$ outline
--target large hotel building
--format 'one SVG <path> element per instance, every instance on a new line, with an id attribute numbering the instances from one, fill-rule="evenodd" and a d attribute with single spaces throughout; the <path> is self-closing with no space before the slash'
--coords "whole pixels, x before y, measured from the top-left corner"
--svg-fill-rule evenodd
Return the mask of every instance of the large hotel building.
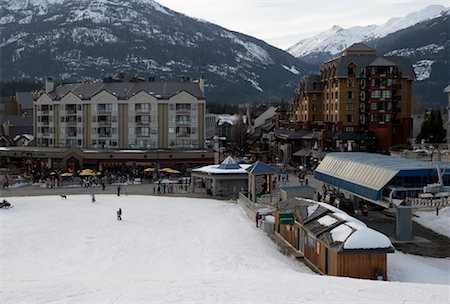
<path id="1" fill-rule="evenodd" d="M 205 140 L 205 113 L 204 80 L 200 79 L 195 82 L 188 81 L 178 82 L 148 82 L 142 81 L 122 82 L 84 83 L 67 83 L 54 87 L 53 81 L 47 81 L 45 91 L 34 103 L 34 132 L 37 147 L 67 147 L 111 149 L 203 149 Z"/>
<path id="2" fill-rule="evenodd" d="M 377 56 L 375 50 L 363 44 L 359 43 L 353 45 L 342 52 L 341 56 L 322 64 L 319 75 L 310 75 L 302 78 L 291 102 L 289 115 L 290 125 L 304 130 L 322 130 L 322 148 L 330 150 L 334 150 L 339 143 L 351 141 L 357 149 L 366 150 L 383 151 L 394 145 L 407 143 L 412 131 L 411 104 L 411 87 L 415 74 L 411 64 L 404 58 L 396 56 Z"/>
<path id="3" fill-rule="evenodd" d="M 25 147 L 9 147 L 1 148 L 0 160 L 2 165 L 6 166 L 34 168 L 45 168 L 59 170 L 76 170 L 85 166 L 101 169 L 121 170 L 146 166 L 168 166 L 182 170 L 214 162 L 214 154 L 205 147 L 205 114 L 204 79 L 193 80 L 187 79 L 177 82 L 156 82 L 151 77 L 148 81 L 135 77 L 130 82 L 114 78 L 107 78 L 103 82 L 91 83 L 65 83 L 55 86 L 51 78 L 46 82 L 45 89 L 34 102 L 33 115 L 35 146 Z"/>

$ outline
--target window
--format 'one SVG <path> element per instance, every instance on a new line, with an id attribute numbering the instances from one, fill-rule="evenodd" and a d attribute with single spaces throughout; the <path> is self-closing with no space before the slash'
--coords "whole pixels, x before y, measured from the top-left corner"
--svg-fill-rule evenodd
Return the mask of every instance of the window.
<path id="1" fill-rule="evenodd" d="M 354 68 L 352 67 L 348 67 L 348 75 L 354 75 Z"/>
<path id="2" fill-rule="evenodd" d="M 380 93 L 382 93 L 378 90 L 375 90 L 371 92 L 371 98 L 380 98 Z"/>
<path id="3" fill-rule="evenodd" d="M 381 90 L 381 98 L 391 98 L 391 91 L 387 90 L 383 90 L 382 92 Z"/>
<path id="4" fill-rule="evenodd" d="M 315 100 L 313 101 L 317 100 L 317 94 L 313 94 L 312 96 L 312 100 Z"/>
<path id="5" fill-rule="evenodd" d="M 377 110 L 378 108 L 378 104 L 376 103 L 371 103 L 371 110 Z"/>
<path id="6" fill-rule="evenodd" d="M 353 91 L 347 91 L 347 98 L 350 99 L 354 99 L 355 95 L 355 92 Z"/>
<path id="7" fill-rule="evenodd" d="M 153 134 L 157 134 L 158 133 L 158 129 L 156 127 L 152 127 L 151 129 L 150 127 L 150 133 Z"/>
<path id="8" fill-rule="evenodd" d="M 346 108 L 344 109 L 349 110 L 354 110 L 355 106 L 355 104 L 353 103 L 346 103 Z"/>
<path id="9" fill-rule="evenodd" d="M 390 114 L 386 114 L 385 116 L 385 120 L 386 122 L 390 122 L 391 120 L 391 115 Z"/>
<path id="10" fill-rule="evenodd" d="M 353 79 L 347 79 L 347 88 L 353 88 L 355 85 L 355 80 Z"/>
<path id="11" fill-rule="evenodd" d="M 171 127 L 173 128 L 169 128 L 169 133 L 175 133 L 175 128 Z"/>
<path id="12" fill-rule="evenodd" d="M 171 111 L 175 111 L 175 104 L 171 104 L 173 103 L 169 104 L 169 110 Z"/>
<path id="13" fill-rule="evenodd" d="M 192 124 L 193 123 L 197 123 L 198 121 L 198 120 L 197 116 L 192 116 L 191 119 Z"/>
<path id="14" fill-rule="evenodd" d="M 192 109 L 193 111 L 197 111 L 198 109 L 198 105 L 199 104 L 196 103 L 192 104 Z"/>
<path id="15" fill-rule="evenodd" d="M 335 99 L 338 99 L 338 94 L 339 96 L 338 92 L 335 92 Z"/>
<path id="16" fill-rule="evenodd" d="M 130 128 L 132 127 L 128 128 L 129 129 L 128 132 L 129 135 L 133 135 L 134 133 L 134 128 Z"/>
<path id="17" fill-rule="evenodd" d="M 354 127 L 345 127 L 345 132 L 354 132 Z"/>
<path id="18" fill-rule="evenodd" d="M 169 117 L 169 122 L 171 123 L 175 123 L 176 119 L 176 117 L 172 115 L 170 116 Z"/>
<path id="19" fill-rule="evenodd" d="M 63 116 L 61 116 L 60 122 L 65 122 L 65 117 Z"/>
<path id="20" fill-rule="evenodd" d="M 353 122 L 353 114 L 347 114 L 347 122 Z"/>

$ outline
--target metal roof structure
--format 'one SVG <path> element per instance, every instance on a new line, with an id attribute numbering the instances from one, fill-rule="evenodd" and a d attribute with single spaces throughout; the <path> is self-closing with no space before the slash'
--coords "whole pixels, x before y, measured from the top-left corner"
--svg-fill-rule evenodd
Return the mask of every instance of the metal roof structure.
<path id="1" fill-rule="evenodd" d="M 232 158 L 234 157 L 228 156 L 219 166 L 218 168 L 221 169 L 241 169 L 241 166 Z"/>
<path id="2" fill-rule="evenodd" d="M 371 200 L 377 200 L 381 199 L 381 193 L 383 188 L 396 176 L 437 176 L 436 164 L 434 163 L 370 153 L 356 152 L 345 152 L 343 153 L 330 153 L 323 159 L 315 171 L 315 176 L 317 179 Z M 441 169 L 450 168 L 450 164 L 444 163 L 440 165 Z M 443 173 L 450 176 L 450 169 Z"/>
<path id="3" fill-rule="evenodd" d="M 274 168 L 271 166 L 263 162 L 259 161 L 257 161 L 248 168 L 247 167 L 246 171 L 254 175 L 265 174 L 276 174 L 278 173 L 278 169 Z"/>

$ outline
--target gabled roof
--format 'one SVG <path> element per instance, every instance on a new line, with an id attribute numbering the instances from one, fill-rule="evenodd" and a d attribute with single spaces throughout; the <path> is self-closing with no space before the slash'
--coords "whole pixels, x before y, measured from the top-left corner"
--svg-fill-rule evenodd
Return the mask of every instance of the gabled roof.
<path id="1" fill-rule="evenodd" d="M 398 66 L 397 64 L 382 57 L 377 57 L 376 59 L 369 64 L 369 66 Z"/>
<path id="2" fill-rule="evenodd" d="M 444 92 L 449 93 L 450 91 L 450 83 L 444 90 Z"/>
<path id="3" fill-rule="evenodd" d="M 246 171 L 254 175 L 261 174 L 277 174 L 278 172 L 278 170 L 267 164 L 263 162 L 259 161 L 257 161 L 248 168 L 247 167 Z"/>
<path id="4" fill-rule="evenodd" d="M 218 168 L 221 169 L 239 169 L 241 168 L 239 164 L 230 156 L 228 156 L 219 166 Z"/>
<path id="5" fill-rule="evenodd" d="M 374 51 L 376 50 L 370 47 L 365 44 L 361 43 L 355 43 L 351 45 L 351 46 L 344 50 L 344 52 L 349 51 L 353 52 L 362 51 L 366 52 L 369 51 Z"/>
<path id="6" fill-rule="evenodd" d="M 64 83 L 58 86 L 52 91 L 49 94 L 52 98 L 58 100 L 70 92 L 73 92 L 74 94 L 82 99 L 90 99 L 95 95 L 102 91 L 106 91 L 114 95 L 119 99 L 124 100 L 128 99 L 142 91 L 146 92 L 158 99 L 167 99 L 183 91 L 199 99 L 204 99 L 204 95 L 198 83 L 186 82 L 112 82 L 102 83 Z"/>

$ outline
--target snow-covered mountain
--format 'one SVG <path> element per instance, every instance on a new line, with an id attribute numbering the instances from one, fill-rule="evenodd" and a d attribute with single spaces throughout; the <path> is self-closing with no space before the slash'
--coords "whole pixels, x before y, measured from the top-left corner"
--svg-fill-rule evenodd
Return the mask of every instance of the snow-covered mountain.
<path id="1" fill-rule="evenodd" d="M 447 13 L 432 19 L 418 23 L 412 26 L 390 34 L 384 37 L 368 41 L 367 44 L 375 48 L 380 55 L 393 56 L 401 56 L 409 59 L 416 73 L 416 81 L 413 82 L 413 95 L 427 106 L 432 107 L 445 107 L 447 103 L 447 97 L 443 90 L 450 82 L 450 74 L 448 68 L 450 64 L 449 52 L 450 46 L 450 14 Z"/>
<path id="2" fill-rule="evenodd" d="M 355 26 L 345 29 L 336 25 L 329 30 L 318 34 L 312 37 L 301 40 L 286 50 L 294 56 L 300 58 L 308 57 L 308 59 L 320 63 L 325 59 L 342 51 L 354 43 L 370 40 L 377 38 L 383 37 L 389 34 L 411 26 L 419 22 L 438 16 L 444 10 L 449 10 L 445 7 L 440 5 L 431 5 L 419 11 L 411 13 L 401 18 L 393 18 L 381 25 Z"/>
<path id="3" fill-rule="evenodd" d="M 181 76 L 196 78 L 203 74 L 207 80 L 206 95 L 209 100 L 240 102 L 289 98 L 301 74 L 312 70 L 313 68 L 287 53 L 258 39 L 235 32 L 201 20 L 194 19 L 166 8 L 151 0 L 0 0 L 0 25 L 1 79 L 22 78 L 41 78 L 52 76 L 58 80 L 86 80 L 101 79 L 105 76 L 125 72 L 130 79 L 136 72 L 143 77 L 154 76 L 158 79 L 175 79 Z"/>

